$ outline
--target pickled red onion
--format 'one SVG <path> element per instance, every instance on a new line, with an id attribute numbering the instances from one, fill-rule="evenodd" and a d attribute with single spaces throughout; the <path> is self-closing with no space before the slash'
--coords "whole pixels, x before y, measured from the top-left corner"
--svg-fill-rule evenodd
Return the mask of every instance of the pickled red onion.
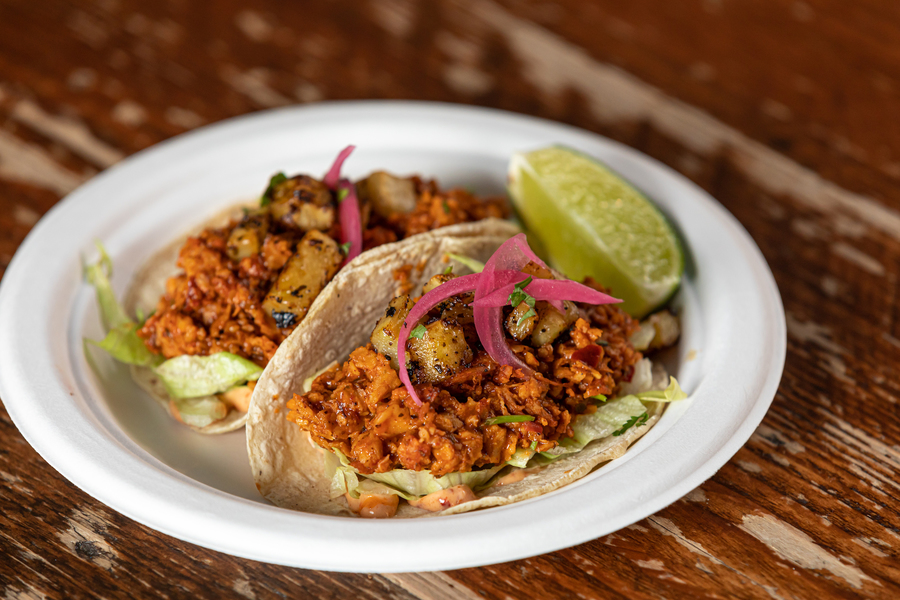
<path id="1" fill-rule="evenodd" d="M 338 185 L 338 190 L 347 190 L 346 197 L 339 204 L 338 210 L 341 229 L 341 239 L 343 244 L 349 244 L 346 253 L 345 264 L 360 254 L 362 247 L 362 238 L 361 219 L 358 200 L 356 193 L 355 185 L 347 179 L 341 179 Z"/>
<path id="2" fill-rule="evenodd" d="M 563 280 L 534 279 L 522 289 L 537 300 L 547 301 L 556 300 L 560 301 L 566 300 L 597 305 L 623 302 L 620 300 L 575 281 Z M 509 295 L 515 291 L 516 283 L 510 283 L 500 287 L 491 293 L 475 300 L 472 306 L 495 307 L 501 307 L 507 305 L 509 301 Z"/>
<path id="3" fill-rule="evenodd" d="M 531 374 L 531 369 L 513 353 L 506 341 L 502 323 L 502 307 L 488 307 L 473 305 L 474 322 L 478 336 L 486 352 L 498 363 L 522 369 Z M 510 270 L 518 271 L 525 267 L 531 259 L 522 248 L 528 248 L 524 234 L 518 234 L 503 243 L 485 264 L 475 290 L 475 300 L 488 295 L 504 283 L 499 282 L 501 272 Z M 529 248 L 528 253 L 533 254 Z"/>
<path id="4" fill-rule="evenodd" d="M 322 182 L 330 189 L 335 191 L 341 179 L 340 172 L 343 164 L 355 148 L 355 145 L 349 145 L 341 151 L 324 177 Z"/>
<path id="5" fill-rule="evenodd" d="M 409 312 L 398 335 L 398 348 L 399 375 L 413 402 L 418 406 L 422 404 L 411 382 L 406 366 L 406 343 L 412 330 L 426 313 L 443 301 L 457 294 L 474 291 L 473 313 L 476 330 L 480 341 L 486 352 L 499 364 L 521 369 L 527 373 L 533 372 L 509 347 L 502 322 L 502 308 L 509 303 L 509 296 L 519 284 L 529 277 L 521 271 L 531 261 L 543 267 L 548 268 L 528 246 L 524 234 L 518 234 L 502 244 L 486 263 L 482 272 L 454 278 L 423 295 Z M 617 303 L 622 301 L 587 286 L 568 280 L 535 279 L 523 288 L 537 300 L 547 301 L 563 313 L 563 300 L 595 304 Z"/>
<path id="6" fill-rule="evenodd" d="M 400 378 L 407 389 L 414 403 L 418 406 L 423 405 L 411 383 L 406 365 L 406 344 L 410 332 L 427 312 L 445 300 L 455 295 L 475 290 L 476 285 L 479 280 L 480 274 L 474 273 L 469 275 L 454 278 L 423 295 L 413 307 L 407 316 L 399 333 L 397 347 L 398 351 L 399 373 Z"/>

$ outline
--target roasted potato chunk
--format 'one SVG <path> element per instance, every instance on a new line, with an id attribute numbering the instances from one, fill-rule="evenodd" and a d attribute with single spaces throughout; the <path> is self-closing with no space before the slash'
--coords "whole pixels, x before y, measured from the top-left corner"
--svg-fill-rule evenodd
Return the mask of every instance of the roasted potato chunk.
<path id="1" fill-rule="evenodd" d="M 343 256 L 336 242 L 330 237 L 313 229 L 307 233 L 298 244 L 295 253 L 288 261 L 263 302 L 263 308 L 273 316 L 279 328 L 293 327 L 303 319 L 312 303 L 324 287 L 333 277 L 343 261 Z"/>
<path id="2" fill-rule="evenodd" d="M 533 332 L 537 318 L 535 313 L 524 319 L 522 318 L 533 308 L 524 302 L 521 302 L 507 317 L 505 324 L 507 331 L 512 337 L 518 341 L 522 341 Z"/>
<path id="3" fill-rule="evenodd" d="M 277 185 L 274 190 L 270 207 L 272 216 L 288 226 L 305 231 L 317 230 L 326 231 L 332 227 L 335 221 L 336 211 L 334 200 L 331 191 L 321 182 L 311 177 L 304 175 L 298 175 Z"/>
<path id="4" fill-rule="evenodd" d="M 579 313 L 577 308 L 572 302 L 564 301 L 565 315 L 559 312 L 547 302 L 537 302 L 535 306 L 537 317 L 531 337 L 532 344 L 536 348 L 552 342 L 564 331 L 577 320 Z"/>
<path id="5" fill-rule="evenodd" d="M 390 302 L 385 314 L 377 323 L 370 339 L 376 351 L 389 359 L 394 369 L 399 369 L 397 354 L 397 342 L 400 330 L 407 315 L 412 308 L 414 304 L 406 294 L 395 298 Z"/>
<path id="6" fill-rule="evenodd" d="M 239 261 L 246 257 L 255 255 L 259 253 L 269 228 L 270 216 L 267 210 L 261 209 L 254 211 L 248 212 L 237 227 L 233 229 L 227 242 L 226 251 L 231 260 Z"/>
<path id="7" fill-rule="evenodd" d="M 439 274 L 432 277 L 423 287 L 422 293 L 425 294 L 429 292 L 439 286 L 451 280 L 457 276 L 450 274 Z"/>
<path id="8" fill-rule="evenodd" d="M 442 381 L 469 364 L 473 356 L 462 327 L 452 322 L 441 319 L 425 326 L 425 332 L 421 338 L 410 338 L 407 343 L 408 355 L 408 363 L 411 379 L 417 383 Z"/>
<path id="9" fill-rule="evenodd" d="M 381 216 L 386 217 L 398 213 L 408 213 L 414 209 L 417 201 L 414 181 L 410 179 L 397 177 L 386 172 L 380 171 L 373 173 L 357 185 L 358 190 L 361 198 L 370 202 L 374 211 Z"/>
<path id="10" fill-rule="evenodd" d="M 531 261 L 522 268 L 522 272 L 536 279 L 553 279 L 554 277 L 552 272 L 548 269 L 543 267 L 532 261 Z"/>

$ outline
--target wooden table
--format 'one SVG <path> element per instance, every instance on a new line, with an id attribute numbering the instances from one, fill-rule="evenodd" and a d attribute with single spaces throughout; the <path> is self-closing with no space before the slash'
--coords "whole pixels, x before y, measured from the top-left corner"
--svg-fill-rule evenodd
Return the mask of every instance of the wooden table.
<path id="1" fill-rule="evenodd" d="M 332 574 L 261 564 L 220 554 L 159 534 L 112 511 L 73 486 L 38 457 L 0 410 L 0 585 L 5 598 L 136 596 L 388 598 L 900 598 L 900 322 L 897 309 L 900 231 L 900 6 L 886 0 L 655 1 L 651 0 L 400 0 L 287 2 L 84 0 L 0 0 L 0 269 L 5 267 L 31 226 L 67 192 L 132 153 L 191 128 L 255 110 L 326 99 L 403 98 L 470 103 L 538 115 L 586 128 L 629 144 L 679 170 L 718 198 L 750 231 L 775 273 L 785 304 L 789 336 L 785 374 L 771 409 L 754 436 L 716 476 L 670 507 L 621 531 L 570 549 L 517 562 L 451 572 L 396 575 Z"/>

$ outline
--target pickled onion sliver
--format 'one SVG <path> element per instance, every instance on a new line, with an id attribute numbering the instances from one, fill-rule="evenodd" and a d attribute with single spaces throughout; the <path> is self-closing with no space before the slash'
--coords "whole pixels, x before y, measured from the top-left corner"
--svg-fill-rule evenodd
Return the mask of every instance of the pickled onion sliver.
<path id="1" fill-rule="evenodd" d="M 341 240 L 343 244 L 349 243 L 346 254 L 345 264 L 360 254 L 362 250 L 362 238 L 361 219 L 358 200 L 354 183 L 344 178 L 338 185 L 338 189 L 347 191 L 346 197 L 339 203 L 338 211 L 341 228 Z"/>
<path id="2" fill-rule="evenodd" d="M 341 179 L 340 174 L 342 166 L 345 161 L 353 151 L 355 149 L 355 145 L 349 145 L 340 152 L 329 170 L 323 178 L 323 182 L 330 190 L 336 190 Z"/>
<path id="3" fill-rule="evenodd" d="M 548 301 L 561 301 L 566 300 L 597 305 L 623 302 L 622 301 L 590 287 L 570 280 L 555 280 L 537 279 L 531 281 L 523 290 L 537 300 Z M 507 305 L 509 296 L 515 291 L 516 283 L 510 283 L 497 288 L 494 292 L 475 300 L 474 306 L 493 307 L 501 307 Z"/>

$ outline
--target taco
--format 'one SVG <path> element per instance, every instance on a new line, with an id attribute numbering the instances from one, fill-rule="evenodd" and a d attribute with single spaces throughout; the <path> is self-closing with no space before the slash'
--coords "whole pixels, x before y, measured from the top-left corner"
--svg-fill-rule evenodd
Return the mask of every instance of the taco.
<path id="1" fill-rule="evenodd" d="M 599 465 L 619 457 L 657 422 L 666 402 L 686 397 L 674 379 L 635 348 L 632 338 L 641 338 L 641 347 L 673 345 L 677 338 L 677 321 L 666 313 L 644 327 L 616 306 L 617 301 L 593 280 L 575 284 L 549 269 L 529 248 L 522 233 L 492 247 L 481 240 L 430 239 L 408 244 L 403 255 L 373 250 L 368 260 L 340 273 L 307 317 L 275 354 L 253 392 L 247 428 L 248 451 L 254 478 L 262 495 L 278 506 L 313 513 L 378 517 L 447 514 L 506 504 L 544 494 L 583 477 Z M 423 295 L 396 294 L 389 273 L 411 259 L 428 261 L 413 282 Z M 656 322 L 666 323 L 665 335 L 657 334 Z M 476 271 L 463 276 L 464 264 Z"/>
<path id="2" fill-rule="evenodd" d="M 339 269 L 360 261 L 372 248 L 395 248 L 437 229 L 446 236 L 471 237 L 514 234 L 518 228 L 503 219 L 510 214 L 504 197 L 478 198 L 465 189 L 440 190 L 435 182 L 377 172 L 355 183 L 339 175 L 343 163 L 354 147 L 343 150 L 328 173 L 320 180 L 307 175 L 273 175 L 259 202 L 229 209 L 154 255 L 133 279 L 122 306 L 117 301 L 108 282 L 113 266 L 101 247 L 101 261 L 86 268 L 86 278 L 96 289 L 107 338 L 95 343 L 118 360 L 130 365 L 134 380 L 178 420 L 203 433 L 221 433 L 241 427 L 245 422 L 253 386 L 281 343 L 300 324 Z"/>

